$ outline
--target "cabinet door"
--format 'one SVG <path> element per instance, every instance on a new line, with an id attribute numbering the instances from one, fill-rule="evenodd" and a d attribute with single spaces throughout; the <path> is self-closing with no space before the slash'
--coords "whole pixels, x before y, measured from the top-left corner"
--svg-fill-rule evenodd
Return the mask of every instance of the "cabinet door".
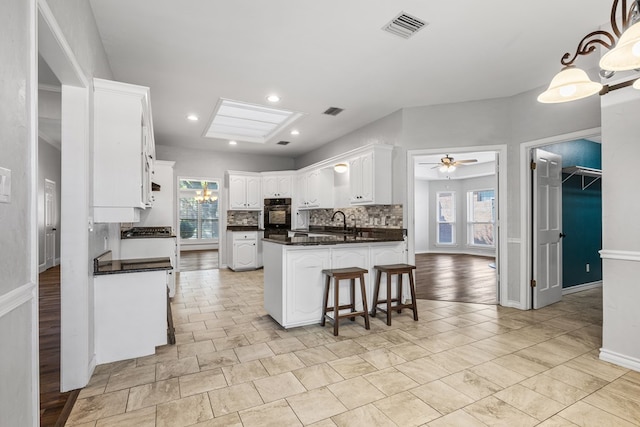
<path id="1" fill-rule="evenodd" d="M 325 249 L 292 251 L 286 254 L 287 259 L 286 288 L 286 305 L 287 309 L 285 322 L 287 326 L 295 326 L 299 324 L 319 323 L 321 319 L 324 285 L 324 276 L 321 270 L 329 268 L 330 264 L 329 248 Z"/>
<path id="2" fill-rule="evenodd" d="M 360 157 L 360 202 L 373 202 L 374 196 L 374 183 L 373 152 Z"/>
<path id="3" fill-rule="evenodd" d="M 315 207 L 319 206 L 320 190 L 320 170 L 309 172 L 306 176 L 306 202 L 307 207 Z"/>
<path id="4" fill-rule="evenodd" d="M 257 241 L 253 239 L 248 239 L 246 240 L 236 240 L 233 245 L 233 270 L 244 270 L 257 268 Z"/>
<path id="5" fill-rule="evenodd" d="M 350 200 L 352 204 L 358 204 L 360 196 L 362 192 L 362 165 L 361 158 L 359 157 L 349 161 L 349 174 L 350 196 Z"/>
<path id="6" fill-rule="evenodd" d="M 229 175 L 229 199 L 230 209 L 246 209 L 246 176 Z"/>
<path id="7" fill-rule="evenodd" d="M 262 191 L 261 186 L 261 177 L 256 176 L 256 177 L 250 176 L 246 178 L 246 207 L 249 209 L 262 209 L 263 205 Z"/>
<path id="8" fill-rule="evenodd" d="M 300 208 L 307 208 L 307 174 L 301 174 L 296 176 L 296 205 Z"/>
<path id="9" fill-rule="evenodd" d="M 370 203 L 374 201 L 374 182 L 373 153 L 369 153 L 354 159 L 350 161 L 349 175 L 351 196 L 351 203 L 354 204 Z"/>
<path id="10" fill-rule="evenodd" d="M 293 193 L 293 178 L 290 174 L 286 176 L 282 176 L 278 177 L 278 190 L 279 194 L 278 197 L 283 197 L 288 198 L 292 197 Z"/>
<path id="11" fill-rule="evenodd" d="M 278 197 L 279 189 L 279 180 L 277 176 L 264 176 L 263 179 L 263 192 L 264 198 L 273 198 Z"/>

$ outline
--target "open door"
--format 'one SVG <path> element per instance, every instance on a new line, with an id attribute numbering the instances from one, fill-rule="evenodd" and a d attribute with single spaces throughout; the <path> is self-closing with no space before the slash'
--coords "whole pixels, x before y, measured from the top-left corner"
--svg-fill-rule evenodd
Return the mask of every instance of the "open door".
<path id="1" fill-rule="evenodd" d="M 45 200 L 45 242 L 44 246 L 45 258 L 45 269 L 49 269 L 55 265 L 56 230 L 55 226 L 56 222 L 56 182 L 46 179 L 45 180 L 45 192 L 44 196 Z"/>
<path id="2" fill-rule="evenodd" d="M 540 149 L 534 149 L 532 162 L 533 204 L 533 254 L 533 276 L 531 281 L 533 308 L 537 309 L 560 301 L 562 297 L 562 253 L 561 240 L 562 236 L 562 156 Z"/>

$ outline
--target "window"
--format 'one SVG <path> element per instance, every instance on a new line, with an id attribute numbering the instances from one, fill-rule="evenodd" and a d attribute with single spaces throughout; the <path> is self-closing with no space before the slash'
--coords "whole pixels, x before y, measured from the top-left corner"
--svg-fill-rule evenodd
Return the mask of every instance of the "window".
<path id="1" fill-rule="evenodd" d="M 179 206 L 180 236 L 181 242 L 192 243 L 214 242 L 218 240 L 219 236 L 219 212 L 218 208 L 219 192 L 219 185 L 217 181 L 180 179 L 179 186 Z"/>
<path id="2" fill-rule="evenodd" d="M 436 196 L 437 198 L 437 211 L 436 215 L 437 219 L 437 243 L 440 244 L 452 245 L 456 243 L 455 228 L 456 207 L 455 204 L 455 192 L 438 192 Z"/>
<path id="3" fill-rule="evenodd" d="M 493 189 L 487 190 L 470 191 L 467 193 L 468 197 L 468 210 L 467 214 L 468 234 L 468 244 L 474 246 L 484 246 L 495 247 L 494 236 L 495 212 L 495 193 Z"/>

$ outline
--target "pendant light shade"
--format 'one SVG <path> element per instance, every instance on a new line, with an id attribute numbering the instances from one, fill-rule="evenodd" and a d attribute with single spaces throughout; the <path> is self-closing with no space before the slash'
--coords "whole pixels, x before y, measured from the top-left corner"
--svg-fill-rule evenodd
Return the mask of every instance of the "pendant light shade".
<path id="1" fill-rule="evenodd" d="M 615 47 L 602 56 L 599 64 L 602 69 L 613 71 L 625 71 L 640 68 L 640 21 L 627 29 L 621 36 Z"/>
<path id="2" fill-rule="evenodd" d="M 602 84 L 590 80 L 588 76 L 583 70 L 573 67 L 564 67 L 552 80 L 547 90 L 538 96 L 537 101 L 543 103 L 561 103 L 581 99 L 598 93 L 603 88 Z"/>

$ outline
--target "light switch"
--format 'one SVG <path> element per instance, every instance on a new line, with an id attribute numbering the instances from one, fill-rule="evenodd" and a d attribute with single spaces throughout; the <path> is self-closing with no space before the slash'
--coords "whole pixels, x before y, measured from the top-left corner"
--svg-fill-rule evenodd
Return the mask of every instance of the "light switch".
<path id="1" fill-rule="evenodd" d="M 11 203 L 11 171 L 12 170 L 0 167 L 0 203 Z"/>

